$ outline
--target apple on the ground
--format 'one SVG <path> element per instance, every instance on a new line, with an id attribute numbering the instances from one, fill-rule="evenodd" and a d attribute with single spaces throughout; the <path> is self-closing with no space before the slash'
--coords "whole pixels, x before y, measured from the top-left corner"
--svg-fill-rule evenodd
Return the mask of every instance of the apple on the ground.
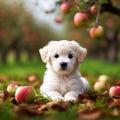
<path id="1" fill-rule="evenodd" d="M 14 96 L 17 88 L 19 87 L 17 84 L 13 83 L 9 84 L 7 87 L 7 92 L 11 95 L 9 96 Z"/>
<path id="2" fill-rule="evenodd" d="M 18 87 L 15 94 L 15 99 L 17 103 L 27 103 L 34 102 L 35 96 L 35 89 L 31 86 L 20 86 L 22 87 Z"/>
<path id="3" fill-rule="evenodd" d="M 109 91 L 109 93 L 110 97 L 117 96 L 119 96 L 120 98 L 120 86 L 112 86 Z"/>
<path id="4" fill-rule="evenodd" d="M 102 75 L 98 77 L 98 81 L 105 82 L 106 83 L 109 79 L 110 78 L 106 75 Z"/>
<path id="5" fill-rule="evenodd" d="M 94 90 L 99 92 L 100 91 L 104 90 L 105 88 L 105 83 L 103 82 L 97 81 L 94 85 Z"/>

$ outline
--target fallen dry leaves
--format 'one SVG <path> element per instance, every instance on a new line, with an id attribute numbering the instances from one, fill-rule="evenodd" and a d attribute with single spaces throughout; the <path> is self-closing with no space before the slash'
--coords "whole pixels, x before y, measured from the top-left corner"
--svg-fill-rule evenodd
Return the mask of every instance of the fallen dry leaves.
<path id="1" fill-rule="evenodd" d="M 45 104 L 44 104 L 39 107 L 38 108 L 39 111 L 47 109 L 48 110 L 50 108 L 61 111 L 65 111 L 68 110 L 68 104 L 64 102 L 56 101 L 51 101 L 53 102 L 49 102 Z"/>
<path id="2" fill-rule="evenodd" d="M 16 106 L 13 108 L 13 111 L 19 114 L 27 115 L 30 116 L 43 115 L 43 111 L 39 111 L 32 108 L 33 107 L 26 104 L 22 105 Z"/>
<path id="3" fill-rule="evenodd" d="M 79 96 L 78 101 L 74 102 L 64 102 L 60 101 L 44 102 L 40 101 L 36 103 L 27 105 L 29 104 L 15 105 L 15 108 L 14 106 L 13 111 L 19 114 L 23 114 L 30 116 L 43 116 L 47 113 L 46 112 L 53 110 L 63 112 L 68 112 L 71 107 L 72 106 L 77 105 L 76 116 L 78 119 L 87 120 L 96 120 L 101 117 L 104 116 L 111 116 L 113 117 L 120 116 L 120 99 L 112 98 L 107 98 L 107 102 L 105 99 L 104 102 L 102 97 L 106 98 L 107 97 L 107 92 L 104 92 L 104 93 L 97 94 L 99 93 L 92 95 L 86 94 L 82 94 Z M 95 102 L 96 102 L 99 97 L 99 100 L 101 96 L 104 106 L 103 107 L 97 106 L 96 106 Z"/>
<path id="4" fill-rule="evenodd" d="M 8 101 L 12 103 L 13 105 L 14 106 L 10 109 L 14 112 L 20 115 L 26 115 L 30 117 L 33 116 L 46 116 L 47 113 L 54 114 L 50 111 L 64 112 L 69 113 L 69 112 L 75 105 L 75 117 L 79 120 L 96 120 L 104 116 L 116 117 L 120 117 L 120 97 L 112 97 L 114 98 L 109 97 L 108 90 L 106 90 L 102 92 L 95 92 L 92 90 L 88 92 L 90 93 L 86 93 L 79 95 L 78 100 L 74 102 L 53 101 L 51 101 L 45 100 L 41 98 L 40 99 L 36 99 L 34 103 L 28 104 L 17 104 L 14 97 L 11 97 L 8 92 L 5 89 L 0 91 L 0 107 L 6 101 Z M 39 77 L 33 74 L 32 75 L 28 75 L 26 78 L 26 82 L 27 82 L 37 89 L 39 89 L 40 83 Z M 0 77 L 1 84 L 5 82 L 6 81 L 10 81 L 10 79 L 4 76 Z M 120 84 L 120 81 L 116 81 L 111 85 L 116 85 Z M 39 95 L 36 97 L 40 97 Z M 109 85 L 108 89 L 110 87 Z M 98 104 L 97 102 L 98 100 Z M 47 117 L 48 119 L 48 116 Z"/>
<path id="5" fill-rule="evenodd" d="M 85 120 L 94 120 L 100 117 L 103 113 L 104 112 L 99 109 L 94 107 L 92 108 L 87 109 L 89 108 L 85 109 L 86 108 L 79 108 L 78 111 L 77 116 L 78 114 L 78 118 Z"/>

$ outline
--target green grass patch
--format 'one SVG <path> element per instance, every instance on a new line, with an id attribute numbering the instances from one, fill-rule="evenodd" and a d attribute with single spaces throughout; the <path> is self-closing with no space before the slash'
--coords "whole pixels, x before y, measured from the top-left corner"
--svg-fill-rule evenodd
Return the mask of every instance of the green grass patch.
<path id="1" fill-rule="evenodd" d="M 120 67 L 120 62 L 116 63 L 113 64 L 103 60 L 99 60 L 95 59 L 97 60 L 93 59 L 86 59 L 81 65 L 80 70 L 84 73 L 91 75 L 89 76 L 94 76 L 98 75 L 105 74 L 111 77 L 120 78 L 120 74 L 119 73 L 120 69 L 119 65 Z"/>
<path id="2" fill-rule="evenodd" d="M 10 59 L 10 61 L 6 64 L 0 64 L 0 75 L 4 75 L 12 77 L 20 77 L 20 78 L 24 77 L 29 74 L 36 74 L 40 76 L 42 79 L 43 77 L 44 72 L 46 69 L 45 64 L 40 60 L 36 59 L 30 60 L 23 60 L 18 63 L 16 62 L 12 62 L 14 61 Z M 120 78 L 120 74 L 119 73 L 120 69 L 119 65 L 120 67 L 120 61 L 119 63 L 111 64 L 106 61 L 100 60 L 86 59 L 80 66 L 80 71 L 82 74 L 86 74 L 90 76 L 98 76 L 102 74 L 105 74 L 111 77 L 113 77 L 117 79 Z"/>
<path id="3" fill-rule="evenodd" d="M 9 64 L 11 63 L 3 64 L 0 65 L 1 72 L 0 70 L 0 75 L 5 75 L 11 77 L 19 77 L 21 78 L 27 76 L 25 75 L 33 74 L 37 74 L 42 77 L 45 70 L 45 65 L 39 60 L 33 60 L 31 61 L 25 62 L 13 63 Z"/>

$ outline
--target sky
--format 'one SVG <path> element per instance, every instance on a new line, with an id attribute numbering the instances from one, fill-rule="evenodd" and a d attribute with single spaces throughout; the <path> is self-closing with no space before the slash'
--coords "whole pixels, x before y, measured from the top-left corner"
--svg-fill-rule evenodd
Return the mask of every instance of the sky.
<path id="1" fill-rule="evenodd" d="M 61 32 L 63 30 L 64 26 L 63 24 L 57 23 L 56 24 L 55 19 L 57 16 L 61 16 L 61 14 L 59 10 L 58 9 L 59 5 L 58 7 L 55 3 L 60 0 L 23 0 L 25 4 L 25 7 L 31 12 L 38 22 L 39 22 L 39 21 L 44 23 L 49 26 L 53 29 L 59 31 L 57 32 Z M 51 10 L 55 11 L 48 14 L 44 12 L 48 11 L 53 11 Z"/>

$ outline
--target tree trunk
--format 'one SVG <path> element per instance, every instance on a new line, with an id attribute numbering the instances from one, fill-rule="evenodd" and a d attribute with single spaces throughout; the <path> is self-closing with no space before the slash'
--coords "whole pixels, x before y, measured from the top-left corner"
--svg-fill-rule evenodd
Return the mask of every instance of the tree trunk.
<path id="1" fill-rule="evenodd" d="M 5 50 L 4 48 L 1 52 L 1 59 L 2 63 L 6 63 L 7 62 L 7 58 L 8 52 L 7 47 Z"/>
<path id="2" fill-rule="evenodd" d="M 20 62 L 20 57 L 21 49 L 19 48 L 15 48 L 17 49 L 14 49 L 15 54 L 15 58 L 16 62 Z"/>
<path id="3" fill-rule="evenodd" d="M 13 49 L 15 54 L 15 58 L 16 62 L 19 62 L 20 61 L 21 49 L 20 43 L 18 42 L 17 38 L 14 38 L 14 40 L 12 44 L 11 45 L 12 50 Z"/>
<path id="4" fill-rule="evenodd" d="M 108 31 L 106 34 L 107 45 L 106 49 L 104 53 L 105 53 L 105 57 L 109 62 L 113 63 L 118 62 L 118 61 L 119 57 L 118 59 L 119 49 L 119 45 L 117 37 L 118 33 L 118 31 L 117 31 L 113 33 L 112 31 Z"/>

